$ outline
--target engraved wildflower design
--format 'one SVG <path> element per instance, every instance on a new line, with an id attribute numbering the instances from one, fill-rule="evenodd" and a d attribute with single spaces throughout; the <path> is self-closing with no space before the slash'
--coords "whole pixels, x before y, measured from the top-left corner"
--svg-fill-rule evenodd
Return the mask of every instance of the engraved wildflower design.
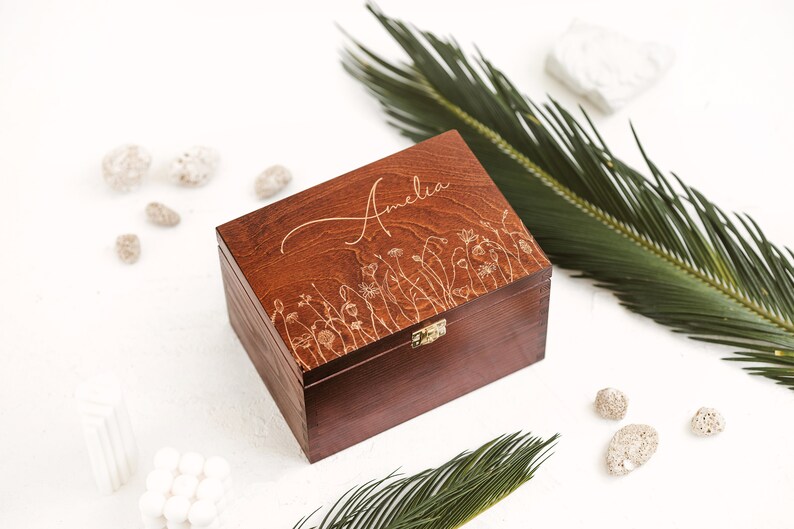
<path id="1" fill-rule="evenodd" d="M 378 267 L 377 263 L 369 263 L 368 265 L 361 267 L 361 269 L 362 275 L 367 276 L 374 277 L 374 276 L 377 271 Z"/>
<path id="2" fill-rule="evenodd" d="M 287 303 L 279 299 L 274 299 L 271 319 L 295 354 L 302 369 L 308 370 L 409 326 L 420 322 L 507 284 L 536 270 L 546 262 L 533 251 L 532 238 L 518 219 L 504 210 L 500 218 L 492 222 L 483 221 L 475 227 L 454 230 L 444 236 L 430 236 L 413 247 L 387 247 L 359 258 L 365 259 L 357 265 L 358 281 L 347 284 L 328 280 L 322 283 L 310 283 L 304 292 Z"/>
<path id="3" fill-rule="evenodd" d="M 477 236 L 475 234 L 473 230 L 462 229 L 458 234 L 458 236 L 464 244 L 468 244 L 477 240 Z"/>
<path id="4" fill-rule="evenodd" d="M 479 266 L 477 272 L 478 277 L 482 278 L 493 273 L 496 269 L 496 264 L 491 262 L 487 262 Z"/>
<path id="5" fill-rule="evenodd" d="M 362 296 L 366 299 L 370 299 L 375 297 L 380 291 L 376 284 L 377 283 L 361 283 L 359 286 L 359 290 Z"/>
<path id="6" fill-rule="evenodd" d="M 355 303 L 347 303 L 342 307 L 344 307 L 344 311 L 349 315 L 354 318 L 357 316 L 358 311 L 357 307 Z"/>
<path id="7" fill-rule="evenodd" d="M 317 334 L 317 341 L 331 351 L 334 342 L 336 338 L 334 334 L 330 331 L 326 329 L 322 329 Z"/>

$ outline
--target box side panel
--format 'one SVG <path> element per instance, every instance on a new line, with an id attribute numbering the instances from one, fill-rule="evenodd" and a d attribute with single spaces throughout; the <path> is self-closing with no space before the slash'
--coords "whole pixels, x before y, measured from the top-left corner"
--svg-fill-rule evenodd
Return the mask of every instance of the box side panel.
<path id="1" fill-rule="evenodd" d="M 254 308 L 251 300 L 243 288 L 222 251 L 219 251 L 224 287 L 230 322 L 259 374 L 286 421 L 305 453 L 309 451 L 303 389 L 285 363 L 285 359 L 278 351 L 278 347 L 272 335 L 266 328 L 266 324 Z"/>
<path id="2" fill-rule="evenodd" d="M 251 305 L 259 315 L 262 320 L 266 322 L 264 330 L 269 336 L 267 342 L 275 344 L 276 350 L 283 358 L 283 365 L 293 373 L 293 377 L 298 380 L 301 387 L 303 374 L 291 353 L 289 352 L 279 334 L 272 326 L 268 326 L 269 317 L 259 301 L 258 301 L 240 268 L 231 256 L 231 254 L 225 242 L 218 232 L 218 246 L 221 257 L 225 262 L 229 269 L 236 278 L 242 290 L 241 294 L 244 294 L 250 301 Z"/>
<path id="3" fill-rule="evenodd" d="M 449 327 L 447 335 L 433 343 L 416 348 L 407 345 L 308 387 L 306 393 L 309 442 L 308 459 L 313 462 L 328 456 L 494 381 L 543 358 L 545 351 L 550 283 L 547 279 L 476 314 Z"/>

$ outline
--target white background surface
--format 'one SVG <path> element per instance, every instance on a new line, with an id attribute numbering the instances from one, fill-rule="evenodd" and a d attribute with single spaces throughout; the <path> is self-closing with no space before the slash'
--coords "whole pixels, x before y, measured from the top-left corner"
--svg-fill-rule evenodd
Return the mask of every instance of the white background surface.
<path id="1" fill-rule="evenodd" d="M 231 528 L 291 527 L 297 518 L 334 499 L 347 488 L 400 467 L 413 473 L 504 432 L 527 428 L 541 435 L 564 434 L 555 453 L 528 485 L 469 525 L 473 527 L 765 527 L 790 527 L 794 479 L 794 393 L 720 360 L 728 351 L 690 341 L 620 308 L 610 294 L 555 271 L 546 360 L 313 466 L 307 463 L 227 322 L 213 230 L 216 225 L 263 205 L 253 195 L 253 177 L 267 165 L 280 162 L 294 170 L 293 193 L 409 145 L 387 126 L 372 99 L 340 69 L 337 56 L 343 40 L 334 22 L 392 58 L 398 51 L 358 2 L 45 2 L 0 0 L 0 324 L 0 528 L 138 528 L 137 502 L 154 451 L 163 445 L 225 456 L 232 462 L 239 500 L 231 509 Z M 726 208 L 752 213 L 774 241 L 793 246 L 791 147 L 794 143 L 793 10 L 785 1 L 744 3 L 669 1 L 639 8 L 636 2 L 416 2 L 381 0 L 385 12 L 478 46 L 533 98 L 549 93 L 571 107 L 579 101 L 543 72 L 543 55 L 575 16 L 621 29 L 631 36 L 665 42 L 677 50 L 676 64 L 659 84 L 615 116 L 592 115 L 613 150 L 632 162 L 640 161 L 627 126 L 631 117 L 651 154 L 664 169 L 672 169 Z M 109 369 L 121 377 L 141 451 L 141 469 L 130 483 L 108 498 L 96 493 L 73 400 L 75 385 L 89 376 Z M 632 400 L 626 423 L 643 422 L 657 427 L 662 442 L 651 462 L 626 478 L 606 475 L 603 453 L 618 424 L 598 419 L 591 408 L 595 392 L 606 385 L 622 388 Z M 115 194 L 102 181 L 98 164 L 107 150 L 127 141 L 142 144 L 154 154 L 153 173 L 139 191 Z M 217 177 L 203 189 L 181 189 L 165 180 L 165 168 L 179 150 L 197 143 L 217 147 L 223 160 Z M 703 405 L 718 407 L 727 418 L 727 431 L 714 439 L 695 438 L 688 430 L 689 417 Z M 183 213 L 182 225 L 170 231 L 146 225 L 142 208 L 150 200 L 161 200 Z M 134 267 L 121 264 L 112 252 L 115 236 L 126 231 L 141 235 L 144 256 Z"/>

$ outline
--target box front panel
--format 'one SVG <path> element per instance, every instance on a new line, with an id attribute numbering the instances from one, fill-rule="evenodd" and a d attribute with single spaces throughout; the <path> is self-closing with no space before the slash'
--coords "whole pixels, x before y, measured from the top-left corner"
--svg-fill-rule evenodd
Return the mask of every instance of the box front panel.
<path id="1" fill-rule="evenodd" d="M 407 345 L 307 387 L 306 398 L 310 461 L 316 461 L 368 438 L 535 362 L 544 357 L 550 280 L 545 280 L 449 327 L 446 335 L 433 343 L 416 348 Z"/>

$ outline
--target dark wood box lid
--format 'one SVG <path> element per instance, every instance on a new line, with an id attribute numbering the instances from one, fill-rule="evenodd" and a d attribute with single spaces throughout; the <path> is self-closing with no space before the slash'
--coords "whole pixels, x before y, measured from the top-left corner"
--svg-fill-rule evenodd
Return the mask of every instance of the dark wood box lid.
<path id="1" fill-rule="evenodd" d="M 551 266 L 548 260 L 458 133 L 451 131 L 311 188 L 217 227 L 219 243 L 235 265 L 240 280 L 249 287 L 304 374 L 332 361 Z"/>

